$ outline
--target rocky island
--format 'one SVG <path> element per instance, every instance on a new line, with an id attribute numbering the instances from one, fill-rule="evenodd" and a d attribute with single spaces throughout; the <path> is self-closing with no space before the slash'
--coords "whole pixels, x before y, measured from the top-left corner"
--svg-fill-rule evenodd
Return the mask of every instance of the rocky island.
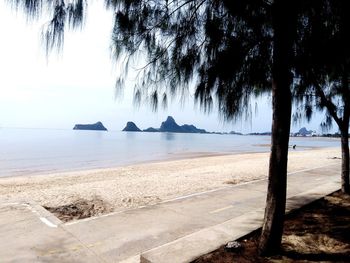
<path id="1" fill-rule="evenodd" d="M 150 127 L 148 128 L 143 130 L 143 132 L 160 132 L 159 129 L 153 128 L 154 127 Z"/>
<path id="2" fill-rule="evenodd" d="M 101 122 L 96 122 L 98 123 L 90 124 L 76 124 L 73 129 L 74 130 L 94 130 L 107 131 L 107 130 Z"/>
<path id="3" fill-rule="evenodd" d="M 142 130 L 138 128 L 134 122 L 129 122 L 131 121 L 127 122 L 126 126 L 125 127 L 122 131 L 135 132 L 139 132 Z"/>
<path id="4" fill-rule="evenodd" d="M 168 116 L 166 120 L 167 121 L 165 121 L 161 123 L 161 127 L 159 129 L 160 132 L 166 132 L 185 133 L 206 133 L 206 130 L 197 128 L 193 125 L 183 124 L 185 125 L 180 126 L 177 124 L 172 116 Z"/>
<path id="5" fill-rule="evenodd" d="M 164 132 L 183 133 L 207 133 L 207 131 L 203 129 L 199 129 L 193 125 L 183 124 L 185 125 L 178 125 L 175 120 L 172 116 L 168 116 L 166 120 L 162 122 L 160 128 L 156 128 L 150 127 L 146 129 L 143 130 L 143 132 Z M 128 122 L 125 128 L 121 131 L 137 131 L 137 132 L 141 131 L 136 125 L 136 124 L 132 122 Z"/>
<path id="6" fill-rule="evenodd" d="M 316 134 L 316 131 L 308 130 L 304 127 L 303 127 L 296 133 L 292 134 L 292 136 L 303 136 L 301 137 L 312 136 L 314 134 Z"/>

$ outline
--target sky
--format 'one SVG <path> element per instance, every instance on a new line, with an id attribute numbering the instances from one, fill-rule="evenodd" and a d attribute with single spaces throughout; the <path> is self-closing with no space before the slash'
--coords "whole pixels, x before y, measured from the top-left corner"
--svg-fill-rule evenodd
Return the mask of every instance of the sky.
<path id="1" fill-rule="evenodd" d="M 41 40 L 41 31 L 46 19 L 33 22 L 28 21 L 23 14 L 14 10 L 4 1 L 0 0 L 0 127 L 40 128 L 71 129 L 77 123 L 93 123 L 100 121 L 110 130 L 122 130 L 127 121 L 134 121 L 139 128 L 157 127 L 170 115 L 174 117 L 178 124 L 193 124 L 199 128 L 203 128 L 209 131 L 236 131 L 245 133 L 270 131 L 272 115 L 271 108 L 271 97 L 265 96 L 252 101 L 252 113 L 248 121 L 244 118 L 235 122 L 224 122 L 215 109 L 209 114 L 202 112 L 194 103 L 191 95 L 183 106 L 176 98 L 166 110 L 161 109 L 154 113 L 147 104 L 136 107 L 133 103 L 132 77 L 127 81 L 124 89 L 123 96 L 116 96 L 115 81 L 120 69 L 111 57 L 110 48 L 110 40 L 113 21 L 113 13 L 106 11 L 100 1 L 90 3 L 85 25 L 82 31 L 69 32 L 65 36 L 64 46 L 61 52 L 54 52 L 47 58 Z M 303 122 L 296 124 L 292 124 L 292 131 L 296 131 L 303 126 L 321 133 L 319 125 L 324 116 L 317 115 L 310 124 Z"/>

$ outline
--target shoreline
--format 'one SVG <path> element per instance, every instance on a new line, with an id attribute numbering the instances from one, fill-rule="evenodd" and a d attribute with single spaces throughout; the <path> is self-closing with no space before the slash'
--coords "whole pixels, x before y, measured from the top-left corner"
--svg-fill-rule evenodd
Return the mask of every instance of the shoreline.
<path id="1" fill-rule="evenodd" d="M 4 202 L 27 201 L 34 201 L 43 206 L 54 208 L 68 206 L 81 202 L 85 204 L 94 204 L 99 208 L 95 215 L 121 211 L 142 206 L 158 203 L 178 197 L 216 189 L 227 186 L 267 178 L 269 152 L 260 152 L 258 153 L 247 153 L 223 154 L 207 156 L 185 158 L 174 160 L 166 160 L 112 168 L 78 171 L 40 175 L 5 177 L 0 178 L 0 199 Z M 314 167 L 336 164 L 340 164 L 340 148 L 322 148 L 300 151 L 290 151 L 288 169 L 289 173 Z"/>
<path id="2" fill-rule="evenodd" d="M 170 153 L 166 156 L 162 158 L 157 158 L 149 160 L 131 162 L 129 163 L 104 167 L 104 166 L 93 168 L 88 168 L 78 169 L 70 168 L 59 170 L 50 170 L 39 172 L 32 172 L 31 170 L 27 171 L 23 171 L 23 174 L 8 175 L 0 176 L 0 183 L 2 179 L 14 178 L 31 177 L 38 177 L 42 176 L 46 177 L 55 176 L 64 176 L 65 174 L 70 175 L 75 174 L 79 174 L 109 171 L 121 168 L 140 165 L 149 164 L 154 164 L 166 162 L 179 161 L 183 160 L 192 159 L 211 157 L 218 157 L 223 156 L 241 154 L 260 153 L 262 152 L 245 152 L 241 153 L 235 152 L 194 152 L 174 153 Z"/>
<path id="3" fill-rule="evenodd" d="M 178 161 L 190 159 L 194 159 L 210 157 L 215 157 L 235 155 L 257 154 L 260 153 L 270 153 L 270 144 L 256 144 L 252 146 L 254 146 L 269 149 L 258 151 L 248 151 L 240 152 L 236 151 L 228 152 L 188 152 L 168 153 L 166 156 L 147 160 L 140 161 L 136 161 L 128 163 L 116 165 L 111 165 L 91 167 L 81 168 L 69 168 L 57 170 L 53 170 L 33 171 L 29 169 L 28 171 L 22 170 L 24 171 L 17 172 L 13 175 L 0 175 L 0 181 L 7 178 L 28 177 L 38 177 L 43 176 L 47 177 L 52 176 L 62 176 L 66 174 L 70 175 L 74 173 L 78 174 L 96 172 L 101 172 L 113 170 L 121 168 L 146 164 L 153 164 L 167 162 Z M 290 152 L 299 152 L 316 150 L 331 149 L 338 149 L 338 147 L 329 147 L 307 146 L 300 146 L 296 149 L 292 149 L 292 145 L 289 145 Z"/>
<path id="4" fill-rule="evenodd" d="M 55 174 L 66 172 L 72 172 L 121 167 L 145 163 L 149 163 L 207 156 L 261 152 L 270 152 L 270 137 L 254 135 L 248 136 L 222 136 L 217 135 L 202 137 L 195 136 L 196 134 L 175 134 L 170 133 L 162 134 L 142 134 L 117 132 L 112 134 L 102 133 L 77 133 L 73 131 L 55 132 L 24 132 L 19 131 L 15 132 L 9 130 L 3 133 L 2 139 L 4 144 L 2 155 L 0 153 L 1 165 L 0 178 L 19 176 Z M 296 151 L 307 150 L 313 147 L 339 147 L 339 139 L 310 137 L 291 137 L 289 145 L 297 145 Z"/>

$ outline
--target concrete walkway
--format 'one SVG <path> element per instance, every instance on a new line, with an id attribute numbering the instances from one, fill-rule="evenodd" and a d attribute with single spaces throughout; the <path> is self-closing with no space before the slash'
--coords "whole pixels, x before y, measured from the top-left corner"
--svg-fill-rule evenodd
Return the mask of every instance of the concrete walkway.
<path id="1" fill-rule="evenodd" d="M 150 206 L 64 224 L 54 216 L 40 206 L 33 203 L 22 202 L 7 204 L 0 204 L 0 262 L 141 262 L 189 262 L 204 253 L 210 252 L 229 241 L 234 240 L 258 228 L 262 225 L 266 194 L 267 183 L 265 179 L 254 182 L 233 186 L 179 198 Z M 287 210 L 290 211 L 333 192 L 340 188 L 340 165 L 330 165 L 301 171 L 289 174 L 288 181 L 288 193 Z"/>

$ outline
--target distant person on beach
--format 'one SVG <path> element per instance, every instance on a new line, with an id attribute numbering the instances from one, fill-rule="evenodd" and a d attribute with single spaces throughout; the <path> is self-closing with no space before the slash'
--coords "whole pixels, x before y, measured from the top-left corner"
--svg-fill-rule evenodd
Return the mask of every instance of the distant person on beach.
<path id="1" fill-rule="evenodd" d="M 293 145 L 293 149 L 296 149 L 296 145 Z"/>

